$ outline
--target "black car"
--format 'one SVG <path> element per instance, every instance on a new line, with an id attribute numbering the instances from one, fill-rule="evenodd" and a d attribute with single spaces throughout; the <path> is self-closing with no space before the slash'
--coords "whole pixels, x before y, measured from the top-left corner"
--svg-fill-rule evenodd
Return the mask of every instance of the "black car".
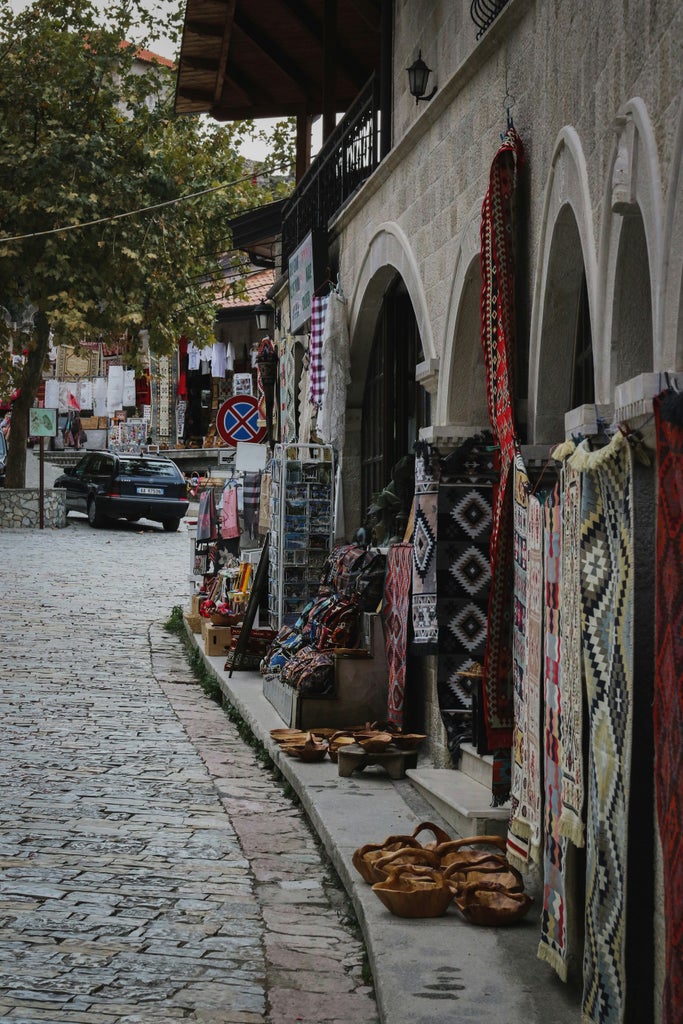
<path id="1" fill-rule="evenodd" d="M 56 480 L 54 486 L 66 489 L 66 510 L 85 512 L 92 527 L 102 526 L 107 520 L 124 518 L 133 523 L 141 518 L 160 522 L 166 531 L 176 531 L 189 506 L 185 478 L 174 462 L 166 457 L 93 451 L 86 453 L 76 466 L 66 468 L 64 474 Z"/>

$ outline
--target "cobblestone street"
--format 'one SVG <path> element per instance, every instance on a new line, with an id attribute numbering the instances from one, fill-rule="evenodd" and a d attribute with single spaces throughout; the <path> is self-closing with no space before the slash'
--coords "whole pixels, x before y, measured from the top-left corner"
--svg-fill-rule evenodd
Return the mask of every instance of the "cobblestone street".
<path id="1" fill-rule="evenodd" d="M 85 518 L 70 516 L 67 530 L 0 531 L 0 556 L 5 597 L 0 633 L 2 643 L 0 789 L 0 1019 L 29 1022 L 100 1024 L 187 1021 L 228 1024 L 372 1024 L 378 1019 L 373 996 L 363 977 L 363 950 L 344 894 L 332 876 L 303 815 L 221 709 L 194 682 L 180 642 L 162 628 L 174 605 L 188 606 L 189 541 L 185 531 L 170 535 L 154 527 L 125 524 L 106 530 L 91 530 Z"/>

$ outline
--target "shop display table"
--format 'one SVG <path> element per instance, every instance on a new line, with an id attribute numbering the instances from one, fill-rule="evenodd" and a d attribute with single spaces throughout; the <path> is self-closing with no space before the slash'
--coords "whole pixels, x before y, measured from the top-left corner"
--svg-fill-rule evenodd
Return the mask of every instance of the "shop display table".
<path id="1" fill-rule="evenodd" d="M 405 777 L 406 769 L 413 769 L 417 767 L 417 751 L 402 751 L 396 748 L 390 749 L 380 752 L 367 752 L 359 744 L 350 744 L 339 748 L 338 753 L 338 774 L 342 777 L 350 777 L 355 770 L 361 771 L 368 766 L 379 765 L 385 770 L 391 779 L 398 780 Z"/>

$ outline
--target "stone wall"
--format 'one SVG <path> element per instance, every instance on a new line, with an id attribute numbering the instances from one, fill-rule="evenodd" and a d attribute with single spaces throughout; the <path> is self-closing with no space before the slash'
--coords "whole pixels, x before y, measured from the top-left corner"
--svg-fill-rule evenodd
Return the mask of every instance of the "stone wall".
<path id="1" fill-rule="evenodd" d="M 27 487 L 16 489 L 0 488 L 0 529 L 38 528 L 40 523 L 40 488 Z M 66 526 L 66 492 L 62 489 L 45 489 L 44 494 L 44 528 L 62 528 Z"/>

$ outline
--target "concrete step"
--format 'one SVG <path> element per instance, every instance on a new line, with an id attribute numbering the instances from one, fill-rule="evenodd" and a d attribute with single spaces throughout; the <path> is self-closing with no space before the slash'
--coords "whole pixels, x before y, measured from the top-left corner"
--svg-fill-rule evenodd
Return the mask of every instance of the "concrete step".
<path id="1" fill-rule="evenodd" d="M 460 762 L 458 766 L 459 770 L 491 791 L 493 776 L 493 755 L 481 755 L 471 743 L 462 743 L 460 748 L 461 752 Z"/>
<path id="2" fill-rule="evenodd" d="M 417 768 L 407 770 L 406 775 L 420 793 L 454 829 L 460 837 L 492 834 L 506 837 L 510 806 L 491 807 L 491 788 L 476 781 L 460 770 L 448 769 Z"/>

